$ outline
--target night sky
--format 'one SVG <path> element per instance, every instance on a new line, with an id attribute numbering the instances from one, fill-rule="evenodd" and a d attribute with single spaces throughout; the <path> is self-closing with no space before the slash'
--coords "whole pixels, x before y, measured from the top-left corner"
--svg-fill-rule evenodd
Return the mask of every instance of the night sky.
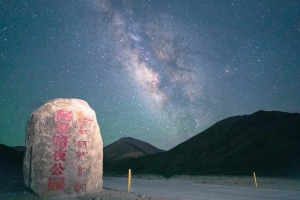
<path id="1" fill-rule="evenodd" d="M 137 0 L 89 0 L 15 1 L 5 0 L 0 2 L 0 71 L 1 75 L 0 90 L 0 143 L 11 146 L 25 145 L 25 129 L 27 121 L 33 111 L 48 101 L 55 98 L 78 98 L 87 101 L 96 114 L 105 146 L 123 137 L 133 137 L 150 143 L 159 148 L 167 150 L 197 134 L 224 118 L 237 115 L 250 114 L 259 110 L 293 112 L 300 112 L 300 1 L 296 0 Z"/>

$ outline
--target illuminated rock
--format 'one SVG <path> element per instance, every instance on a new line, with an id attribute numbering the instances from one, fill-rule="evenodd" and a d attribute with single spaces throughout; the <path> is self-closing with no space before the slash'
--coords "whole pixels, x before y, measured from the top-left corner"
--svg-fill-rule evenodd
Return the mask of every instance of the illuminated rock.
<path id="1" fill-rule="evenodd" d="M 29 187 L 35 192 L 43 198 L 80 196 L 87 194 L 100 192 L 102 188 L 103 160 L 103 144 L 95 113 L 84 100 L 76 99 L 64 99 L 60 98 L 49 101 L 34 112 L 29 119 L 26 130 L 26 150 L 23 163 L 23 172 L 25 185 Z"/>

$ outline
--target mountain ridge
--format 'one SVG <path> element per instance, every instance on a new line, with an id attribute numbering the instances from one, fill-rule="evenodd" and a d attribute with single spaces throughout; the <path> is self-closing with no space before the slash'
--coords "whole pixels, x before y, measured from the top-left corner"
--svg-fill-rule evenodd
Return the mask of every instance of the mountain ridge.
<path id="1" fill-rule="evenodd" d="M 236 116 L 224 119 L 216 123 L 204 131 L 192 137 L 184 142 L 165 152 L 159 154 L 149 155 L 143 157 L 115 162 L 107 163 L 106 170 L 121 172 L 126 168 L 130 168 L 136 171 L 136 173 L 151 173 L 172 175 L 175 174 L 227 174 L 244 175 L 257 171 L 262 174 L 267 175 L 300 175 L 300 170 L 297 171 L 297 167 L 300 167 L 300 147 L 300 114 L 275 111 L 258 111 L 250 115 Z"/>
<path id="2" fill-rule="evenodd" d="M 176 174 L 195 175 L 212 175 L 216 174 L 225 175 L 248 175 L 253 172 L 256 172 L 262 176 L 300 176 L 300 114 L 275 111 L 258 111 L 250 115 L 234 116 L 221 120 L 202 132 L 179 144 L 173 148 L 167 151 L 160 150 L 148 143 L 129 137 L 122 138 L 104 148 L 104 173 L 127 173 L 127 169 L 132 169 L 136 174 L 141 173 L 161 174 L 169 177 Z M 25 147 L 21 146 L 15 147 L 10 147 L 0 144 L 1 160 L 0 172 L 6 174 L 8 169 L 21 173 L 22 163 Z"/>
<path id="3" fill-rule="evenodd" d="M 120 139 L 103 148 L 104 156 L 104 162 L 106 162 L 123 159 L 127 159 L 133 157 L 133 158 L 142 156 L 149 155 L 161 152 L 163 152 L 163 150 L 159 149 L 152 145 L 146 142 L 130 137 L 124 137 Z"/>

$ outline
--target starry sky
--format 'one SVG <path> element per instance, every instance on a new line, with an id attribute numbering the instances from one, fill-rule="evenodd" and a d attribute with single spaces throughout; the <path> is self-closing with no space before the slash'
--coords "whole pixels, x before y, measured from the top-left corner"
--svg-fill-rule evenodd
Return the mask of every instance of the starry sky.
<path id="1" fill-rule="evenodd" d="M 0 143 L 11 146 L 25 145 L 25 130 L 27 121 L 33 111 L 48 101 L 55 98 L 78 98 L 87 101 L 96 114 L 105 146 L 123 137 L 133 137 L 147 142 L 159 148 L 167 150 L 201 132 L 220 120 L 231 116 L 249 114 L 261 110 L 273 110 L 289 112 L 300 112 L 300 1 L 296 0 L 133 0 L 57 0 L 48 1 L 36 0 L 8 1 L 0 1 L 0 111 Z"/>

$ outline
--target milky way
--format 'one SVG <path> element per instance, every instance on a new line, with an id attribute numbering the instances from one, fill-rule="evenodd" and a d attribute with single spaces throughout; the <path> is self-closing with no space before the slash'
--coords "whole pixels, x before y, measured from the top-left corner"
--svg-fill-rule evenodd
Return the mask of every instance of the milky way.
<path id="1" fill-rule="evenodd" d="M 237 0 L 229 1 L 153 1 L 135 1 L 84 0 L 76 2 L 72 1 L 7 2 L 2 4 L 1 19 L 6 19 L 0 24 L 1 64 L 1 100 L 0 142 L 11 146 L 24 145 L 25 125 L 32 111 L 50 99 L 64 97 L 85 99 L 96 112 L 105 146 L 122 137 L 128 136 L 143 140 L 163 149 L 169 149 L 206 129 L 218 121 L 227 117 L 252 113 L 258 110 L 276 110 L 290 112 L 300 112 L 300 68 L 298 55 L 300 55 L 300 17 L 299 2 L 273 1 L 242 2 Z"/>

